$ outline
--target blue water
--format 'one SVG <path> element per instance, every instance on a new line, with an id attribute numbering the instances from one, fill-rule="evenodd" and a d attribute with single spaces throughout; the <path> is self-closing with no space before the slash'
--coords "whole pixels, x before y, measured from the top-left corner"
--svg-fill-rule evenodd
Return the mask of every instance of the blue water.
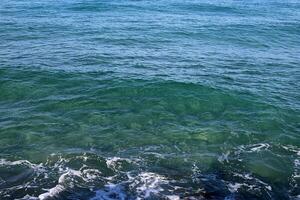
<path id="1" fill-rule="evenodd" d="M 148 1 L 144 0 L 65 0 L 61 1 L 39 0 L 2 0 L 0 4 L 0 199 L 89 199 L 93 200 L 124 199 L 286 199 L 300 199 L 300 2 L 296 0 L 222 0 L 167 0 Z"/>

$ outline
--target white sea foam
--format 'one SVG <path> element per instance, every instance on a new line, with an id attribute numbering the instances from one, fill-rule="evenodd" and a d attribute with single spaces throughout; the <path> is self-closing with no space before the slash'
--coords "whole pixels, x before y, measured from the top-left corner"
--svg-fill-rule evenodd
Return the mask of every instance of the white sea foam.
<path id="1" fill-rule="evenodd" d="M 23 165 L 27 166 L 34 169 L 39 169 L 43 168 L 43 165 L 41 164 L 34 164 L 30 162 L 27 160 L 21 160 L 13 161 L 9 161 L 5 159 L 0 159 L 0 165 L 4 166 L 8 166 Z"/>
<path id="2" fill-rule="evenodd" d="M 144 172 L 135 177 L 131 185 L 129 186 L 137 188 L 136 189 L 136 190 L 138 197 L 137 199 L 141 199 L 150 197 L 151 195 L 155 195 L 165 190 L 160 186 L 163 184 L 168 184 L 169 182 L 166 178 L 160 175 L 153 173 L 148 172 Z"/>
<path id="3" fill-rule="evenodd" d="M 144 155 L 148 155 L 146 154 L 151 155 L 152 155 L 158 158 L 165 158 L 165 156 L 159 153 L 155 152 L 145 152 Z"/>
<path id="4" fill-rule="evenodd" d="M 272 187 L 266 183 L 257 178 L 253 177 L 249 173 L 245 174 L 234 173 L 233 175 L 237 177 L 239 177 L 245 180 L 242 184 L 240 184 L 240 186 L 244 186 L 252 190 L 253 189 L 257 187 L 257 184 L 258 184 L 264 188 L 270 191 L 272 191 Z M 248 182 L 249 181 L 253 181 L 257 183 L 255 185 L 248 184 L 244 182 Z M 234 188 L 232 184 L 230 182 L 228 185 L 230 189 Z M 238 184 L 239 184 L 239 183 L 235 183 Z"/>
<path id="5" fill-rule="evenodd" d="M 116 165 L 116 162 L 121 161 L 119 160 L 123 160 L 119 157 L 110 157 L 106 159 L 106 163 L 109 168 L 111 168 L 115 169 Z"/>
<path id="6" fill-rule="evenodd" d="M 103 189 L 97 190 L 95 196 L 89 200 L 103 200 L 122 199 L 126 199 L 129 197 L 124 190 L 125 186 L 129 189 L 132 194 L 134 194 L 136 200 L 141 200 L 153 196 L 157 195 L 161 196 L 165 199 L 176 200 L 180 199 L 178 195 L 169 194 L 163 195 L 162 193 L 165 191 L 162 186 L 171 182 L 163 176 L 150 172 L 143 172 L 136 175 L 132 175 L 129 173 L 127 173 L 128 179 L 118 184 L 108 183 Z"/>
<path id="7" fill-rule="evenodd" d="M 238 183 L 233 183 L 235 184 L 229 183 L 228 186 L 229 191 L 233 193 L 238 191 L 238 189 L 242 187 L 244 184 Z"/>
<path id="8" fill-rule="evenodd" d="M 246 152 L 259 152 L 263 150 L 267 150 L 270 146 L 269 144 L 265 143 L 260 143 L 256 144 L 253 144 L 244 146 L 243 144 L 242 149 L 243 150 Z"/>
<path id="9" fill-rule="evenodd" d="M 107 184 L 104 189 L 98 190 L 97 189 L 95 196 L 90 199 L 91 200 L 115 200 L 113 199 L 123 200 L 127 199 L 127 196 L 122 185 L 118 184 Z"/>
<path id="10" fill-rule="evenodd" d="M 258 145 L 253 147 L 252 146 L 251 151 L 256 152 L 258 152 L 265 149 L 267 149 L 271 146 L 269 144 L 261 143 L 260 144 L 256 144 Z"/>
<path id="11" fill-rule="evenodd" d="M 58 180 L 58 184 L 54 187 L 53 188 L 47 189 L 47 192 L 39 195 L 39 198 L 42 200 L 57 196 L 58 195 L 66 189 L 65 186 L 63 186 L 66 181 L 66 178 L 69 176 L 80 176 L 81 174 L 81 172 L 74 170 L 70 170 L 70 169 L 68 170 L 60 176 Z"/>
<path id="12" fill-rule="evenodd" d="M 244 174 L 235 173 L 232 175 L 240 177 L 244 179 L 251 180 L 254 178 L 252 177 L 251 176 L 249 173 Z"/>
<path id="13" fill-rule="evenodd" d="M 167 195 L 166 198 L 170 200 L 180 200 L 180 197 L 176 195 Z"/>
<path id="14" fill-rule="evenodd" d="M 88 182 L 93 180 L 97 178 L 101 175 L 101 172 L 99 170 L 95 169 L 88 169 L 80 170 L 66 169 L 64 173 L 60 175 L 59 180 L 58 178 L 58 183 L 55 187 L 48 189 L 46 193 L 40 194 L 39 197 L 41 200 L 48 199 L 48 198 L 58 196 L 58 195 L 69 187 L 73 188 L 74 184 L 73 182 L 76 177 L 83 180 L 84 182 Z"/>
<path id="15" fill-rule="evenodd" d="M 297 147 L 292 145 L 281 145 L 281 147 L 288 151 L 296 153 L 299 157 L 300 155 L 300 148 Z"/>
<path id="16" fill-rule="evenodd" d="M 53 197 L 57 196 L 58 194 L 65 190 L 65 188 L 61 185 L 59 184 L 54 187 L 48 190 L 48 192 L 41 194 L 40 194 L 38 198 L 41 200 L 43 200 Z"/>
<path id="17" fill-rule="evenodd" d="M 234 152 L 233 153 L 232 151 L 233 155 L 238 156 L 235 158 L 239 161 L 240 161 L 244 160 L 240 156 L 246 153 L 258 153 L 262 151 L 269 151 L 269 149 L 271 146 L 270 144 L 266 143 L 258 143 L 256 144 L 242 145 L 238 146 Z M 220 159 L 222 160 L 222 156 Z"/>
<path id="18" fill-rule="evenodd" d="M 66 165 L 69 161 L 68 159 L 58 156 L 55 162 L 51 163 L 50 159 L 48 165 L 52 166 L 51 169 L 59 173 L 60 175 L 57 181 L 57 185 L 53 186 L 52 188 L 46 189 L 44 193 L 38 195 L 38 197 L 31 197 L 36 199 L 38 198 L 42 200 L 58 197 L 63 192 L 74 187 L 78 183 L 91 183 L 92 186 L 95 179 L 102 179 L 108 183 L 104 188 L 96 191 L 96 195 L 92 198 L 93 200 L 102 199 L 125 199 L 129 197 L 124 188 L 129 188 L 130 192 L 138 199 L 142 199 L 150 197 L 153 195 L 162 195 L 163 187 L 161 186 L 170 182 L 163 176 L 150 172 L 143 172 L 138 174 L 127 172 L 127 179 L 116 184 L 113 183 L 117 176 L 107 177 L 102 177 L 102 173 L 97 169 L 88 168 L 88 166 L 83 164 L 80 169 L 76 170 L 66 167 Z M 39 165 L 33 164 L 26 160 L 12 161 L 8 161 L 4 159 L 0 159 L 0 165 L 5 165 L 9 166 L 14 165 L 24 165 L 34 169 L 44 169 L 45 174 L 41 174 L 43 178 L 48 178 L 48 174 L 47 167 L 41 164 Z M 117 170 L 121 163 L 119 162 L 125 161 L 129 163 L 135 162 L 139 162 L 139 159 L 132 161 L 133 160 L 116 157 L 112 157 L 105 160 L 108 167 Z M 168 192 L 164 196 L 165 199 L 177 200 L 179 197 Z"/>
<path id="19" fill-rule="evenodd" d="M 129 159 L 117 157 L 108 157 L 110 158 L 106 158 L 106 162 L 107 166 L 108 167 L 114 170 L 118 170 L 117 169 L 118 162 L 123 161 L 125 161 L 129 163 L 133 162 Z"/>
<path id="20" fill-rule="evenodd" d="M 295 159 L 294 162 L 294 172 L 292 176 L 295 180 L 296 179 L 300 178 L 300 160 L 299 159 Z"/>

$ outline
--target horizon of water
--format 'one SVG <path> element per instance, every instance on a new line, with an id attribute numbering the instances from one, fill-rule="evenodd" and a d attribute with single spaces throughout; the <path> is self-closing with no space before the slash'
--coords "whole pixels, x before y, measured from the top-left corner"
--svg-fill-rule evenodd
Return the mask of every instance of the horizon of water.
<path id="1" fill-rule="evenodd" d="M 140 0 L 85 0 L 52 1 L 48 0 L 7 0 L 0 2 L 0 199 L 89 199 L 93 200 L 126 199 L 222 199 L 230 200 L 249 199 L 300 199 L 300 2 L 295 0 L 280 1 L 276 0 L 203 0 L 160 0 L 156 1 Z"/>

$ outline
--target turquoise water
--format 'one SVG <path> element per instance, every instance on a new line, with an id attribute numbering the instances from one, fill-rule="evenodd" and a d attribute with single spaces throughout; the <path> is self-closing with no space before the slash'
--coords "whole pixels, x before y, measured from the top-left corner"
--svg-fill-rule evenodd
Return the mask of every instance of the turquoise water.
<path id="1" fill-rule="evenodd" d="M 225 1 L 209 0 L 161 0 L 155 1 L 119 0 L 65 0 L 61 1 L 39 0 L 6 0 L 0 2 L 0 199 L 86 199 L 97 200 L 120 199 L 224 199 L 228 200 L 251 199 L 300 199 L 300 2 L 296 0 L 279 1 L 275 0 Z"/>

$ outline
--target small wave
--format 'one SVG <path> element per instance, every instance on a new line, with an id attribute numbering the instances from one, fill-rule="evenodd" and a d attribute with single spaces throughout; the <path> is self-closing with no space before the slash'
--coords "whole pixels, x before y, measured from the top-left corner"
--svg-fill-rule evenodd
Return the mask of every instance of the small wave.
<path id="1" fill-rule="evenodd" d="M 109 183 L 102 189 L 95 191 L 96 195 L 89 200 L 103 200 L 124 199 L 134 199 L 138 200 L 145 199 L 153 197 L 160 198 L 175 200 L 180 199 L 179 196 L 173 194 L 163 188 L 164 185 L 169 185 L 169 180 L 165 177 L 161 175 L 155 173 L 149 172 L 142 172 L 134 176 L 133 174 L 127 173 L 127 180 L 117 184 Z M 126 187 L 129 191 L 125 192 Z"/>
<path id="2" fill-rule="evenodd" d="M 92 200 L 140 199 L 167 199 L 176 200 L 184 198 L 218 198 L 235 199 L 235 195 L 248 195 L 254 198 L 258 191 L 262 197 L 270 196 L 274 194 L 276 187 L 264 179 L 249 171 L 244 172 L 239 170 L 228 172 L 229 171 L 209 172 L 205 171 L 195 163 L 191 168 L 188 176 L 167 176 L 153 168 L 153 171 L 142 158 L 134 159 L 130 158 L 112 157 L 105 158 L 94 154 L 69 154 L 65 155 L 51 155 L 45 164 L 33 164 L 26 160 L 12 161 L 0 159 L 0 167 L 4 167 L 4 169 L 11 167 L 15 171 L 30 169 L 30 174 L 29 178 L 25 177 L 25 181 L 12 183 L 12 187 L 5 186 L 7 179 L 0 177 L 0 186 L 8 188 L 4 192 L 0 191 L 0 197 L 7 195 L 13 195 L 18 189 L 25 195 L 22 199 L 39 199 L 43 200 L 61 198 L 66 198 L 70 195 L 81 198 L 81 195 Z M 230 156 L 236 156 L 235 151 L 226 151 L 219 158 L 220 166 L 234 165 L 235 158 Z M 271 147 L 263 143 L 245 146 L 239 149 L 245 150 L 246 154 L 249 152 L 258 152 Z M 299 177 L 300 162 L 299 159 L 294 159 L 294 167 L 293 182 L 290 184 L 298 183 Z M 37 188 L 29 191 L 28 188 Z M 297 192 L 297 186 L 293 189 Z M 244 151 L 239 152 L 243 155 Z"/>
<path id="3" fill-rule="evenodd" d="M 119 178 L 115 174 L 112 176 L 105 176 L 100 170 L 102 169 L 91 168 L 87 165 L 89 160 L 96 155 L 77 155 L 74 157 L 78 160 L 82 161 L 81 164 L 82 166 L 77 170 L 68 167 L 70 162 L 74 161 L 73 157 L 69 158 L 58 155 L 51 155 L 52 157 L 47 161 L 48 165 L 53 166 L 53 169 L 57 170 L 60 174 L 58 180 L 58 184 L 51 188 L 46 190 L 47 192 L 40 194 L 39 197 L 42 200 L 55 197 L 59 197 L 62 192 L 68 191 L 76 186 L 81 185 L 84 187 L 89 187 L 93 188 L 95 184 L 100 182 L 105 183 L 104 188 L 99 190 L 95 191 L 96 195 L 92 198 L 93 200 L 100 199 L 125 199 L 126 195 L 123 190 L 122 182 L 115 184 L 109 182 Z M 104 158 L 103 161 L 106 165 L 108 169 L 112 169 L 113 171 L 118 172 L 119 168 L 125 163 L 132 163 L 137 162 L 126 158 L 114 157 Z M 99 160 L 97 157 L 95 160 Z M 105 168 L 101 170 L 106 170 Z"/>
<path id="4" fill-rule="evenodd" d="M 264 150 L 268 150 L 270 147 L 270 145 L 266 143 L 257 143 L 259 144 L 244 145 L 240 146 L 239 149 L 241 151 L 249 153 L 255 152 L 259 152 Z"/>
<path id="5" fill-rule="evenodd" d="M 142 172 L 142 173 L 137 176 L 138 177 L 128 177 L 130 178 L 132 183 L 131 182 L 130 187 L 135 188 L 137 193 L 138 199 L 147 198 L 148 198 L 152 195 L 156 195 L 165 190 L 160 186 L 163 184 L 168 184 L 169 182 L 166 178 L 160 175 L 154 173 L 146 172 Z"/>
<path id="6" fill-rule="evenodd" d="M 107 184 L 104 189 L 98 190 L 96 192 L 95 196 L 89 199 L 92 200 L 112 200 L 114 199 L 123 200 L 127 199 L 127 196 L 125 192 L 124 193 L 124 188 L 119 184 Z"/>
<path id="7" fill-rule="evenodd" d="M 250 174 L 248 173 L 244 174 L 234 173 L 233 175 L 234 177 L 238 177 L 242 180 L 239 181 L 244 183 L 236 183 L 233 185 L 239 185 L 239 187 L 234 187 L 238 189 L 239 188 L 242 186 L 246 186 L 247 187 L 251 190 L 255 189 L 264 188 L 270 191 L 272 191 L 272 187 L 266 183 L 259 179 L 254 177 Z M 232 183 L 230 183 L 229 186 L 229 188 L 232 188 Z"/>
<path id="8" fill-rule="evenodd" d="M 48 198 L 57 196 L 60 193 L 66 189 L 61 185 L 56 185 L 56 186 L 48 190 L 48 192 L 41 194 L 40 194 L 38 198 L 41 200 L 44 200 Z"/>
<path id="9" fill-rule="evenodd" d="M 73 188 L 76 183 L 78 184 L 81 182 L 84 184 L 88 184 L 88 183 L 98 179 L 102 175 L 100 171 L 97 169 L 84 169 L 84 167 L 79 170 L 67 169 L 66 170 L 58 179 L 58 184 L 52 188 L 48 189 L 46 193 L 40 194 L 39 197 L 42 200 L 47 199 L 51 197 L 55 197 L 59 195 L 62 192 L 70 188 Z"/>
<path id="10" fill-rule="evenodd" d="M 106 158 L 106 162 L 107 166 L 108 167 L 114 170 L 116 170 L 117 169 L 119 164 L 124 161 L 130 163 L 132 162 L 132 160 L 124 158 L 116 157 L 108 157 L 110 158 Z"/>
<path id="11" fill-rule="evenodd" d="M 10 166 L 23 165 L 27 166 L 31 168 L 37 169 L 41 169 L 42 165 L 43 164 L 36 165 L 38 164 L 34 164 L 30 162 L 27 160 L 21 160 L 13 161 L 9 161 L 5 159 L 0 159 L 0 166 Z"/>
<path id="12" fill-rule="evenodd" d="M 292 145 L 281 145 L 282 148 L 290 152 L 296 153 L 298 157 L 299 155 L 300 157 L 300 148 L 297 147 Z"/>

